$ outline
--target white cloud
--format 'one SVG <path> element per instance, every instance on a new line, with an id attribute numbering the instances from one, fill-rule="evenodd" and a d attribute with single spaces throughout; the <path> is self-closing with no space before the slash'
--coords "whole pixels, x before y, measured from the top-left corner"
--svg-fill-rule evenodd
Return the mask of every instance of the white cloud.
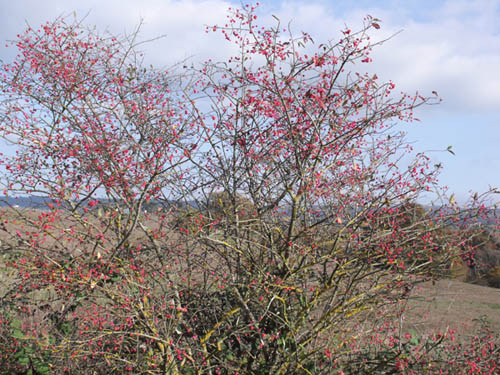
<path id="1" fill-rule="evenodd" d="M 317 0 L 309 2 L 297 1 L 284 1 L 275 6 L 265 3 L 261 7 L 262 19 L 266 24 L 275 23 L 270 14 L 275 13 L 281 20 L 284 27 L 290 20 L 294 32 L 309 31 L 318 42 L 339 37 L 339 30 L 347 23 L 354 29 L 361 25 L 363 17 L 368 13 L 383 19 L 382 29 L 373 34 L 374 38 L 385 38 L 401 30 L 405 30 L 374 51 L 375 63 L 371 66 L 362 65 L 358 69 L 369 69 L 385 79 L 393 79 L 399 87 L 407 91 L 419 90 L 427 94 L 436 89 L 445 100 L 443 108 L 450 111 L 491 111 L 500 109 L 500 29 L 498 22 L 500 13 L 498 0 L 450 0 L 437 5 L 433 4 L 432 11 L 423 12 L 415 7 L 430 3 L 406 1 L 375 2 L 369 8 L 351 7 L 339 12 L 332 3 Z M 204 33 L 204 25 L 226 24 L 226 9 L 232 5 L 228 0 L 150 0 L 145 2 L 110 0 L 106 1 L 90 0 L 83 2 L 75 0 L 53 0 L 40 2 L 22 1 L 3 3 L 3 23 L 0 27 L 2 39 L 10 38 L 23 29 L 23 18 L 35 25 L 61 14 L 71 14 L 75 9 L 80 17 L 91 11 L 86 22 L 97 25 L 99 29 L 107 28 L 114 33 L 131 32 L 140 20 L 145 20 L 140 35 L 144 39 L 167 35 L 162 39 L 144 46 L 148 62 L 161 66 L 171 64 L 190 56 L 199 61 L 211 57 L 218 59 L 227 56 L 232 47 L 223 41 L 221 36 Z"/>
<path id="2" fill-rule="evenodd" d="M 331 3 L 320 1 L 313 2 L 291 1 L 282 2 L 277 9 L 264 8 L 264 10 L 275 13 L 285 25 L 291 20 L 291 27 L 295 32 L 308 31 L 318 43 L 333 38 L 340 37 L 339 31 L 347 23 L 353 30 L 361 26 L 363 17 L 369 14 L 382 19 L 382 29 L 373 32 L 373 40 L 382 40 L 401 32 L 373 51 L 374 63 L 369 65 L 358 65 L 356 69 L 374 71 L 384 80 L 392 79 L 402 90 L 412 93 L 418 91 L 425 95 L 430 95 L 435 89 L 445 101 L 439 110 L 450 112 L 498 112 L 500 108 L 500 29 L 498 22 L 500 15 L 500 0 L 451 0 L 440 2 L 420 1 L 415 2 L 394 0 L 389 2 L 375 2 L 364 8 L 353 7 L 338 13 Z M 268 23 L 274 21 L 269 14 L 263 18 Z"/>
<path id="3" fill-rule="evenodd" d="M 231 6 L 229 2 L 218 0 L 197 1 L 193 0 L 187 1 L 176 1 L 172 0 L 164 1 L 157 0 L 142 3 L 138 6 L 136 1 L 125 2 L 113 1 L 106 3 L 109 11 L 116 7 L 121 9 L 120 16 L 112 20 L 115 25 L 124 23 L 125 18 L 128 25 L 137 25 L 142 18 L 144 22 L 140 35 L 142 39 L 154 38 L 161 35 L 165 37 L 144 47 L 149 61 L 159 65 L 166 64 L 171 64 L 192 56 L 198 60 L 212 57 L 216 58 L 224 55 L 221 39 L 205 33 L 205 25 L 222 24 L 226 22 L 226 9 Z M 100 19 L 98 23 L 103 23 L 106 19 Z M 104 14 L 99 10 L 99 18 Z"/>
<path id="4" fill-rule="evenodd" d="M 360 28 L 364 15 L 369 14 L 382 19 L 382 29 L 373 32 L 373 40 L 382 40 L 388 38 L 401 31 L 383 45 L 373 50 L 374 64 L 358 66 L 357 69 L 375 72 L 385 80 L 391 79 L 397 83 L 399 88 L 409 92 L 418 91 L 425 95 L 431 95 L 431 91 L 436 90 L 444 100 L 441 110 L 450 111 L 472 112 L 496 111 L 500 110 L 500 29 L 498 22 L 500 15 L 500 0 L 483 0 L 471 1 L 451 0 L 432 4 L 432 11 L 429 2 L 393 1 L 389 2 L 393 7 L 381 7 L 379 1 L 366 8 L 352 8 L 342 13 L 336 13 L 331 4 L 324 2 L 283 2 L 276 12 L 282 21 L 292 20 L 292 29 L 296 31 L 309 31 L 318 42 L 339 36 L 339 31 L 346 22 L 353 29 Z M 414 7 L 425 7 L 429 8 L 423 11 Z"/>
<path id="5" fill-rule="evenodd" d="M 3 5 L 3 10 L 9 17 L 4 16 L 4 22 L 0 26 L 0 38 L 4 40 L 13 38 L 26 27 L 22 20 L 28 20 L 31 25 L 35 26 L 61 15 L 68 15 L 72 17 L 74 10 L 79 18 L 88 14 L 84 22 L 89 25 L 96 25 L 99 30 L 108 30 L 114 34 L 131 33 L 142 20 L 143 24 L 139 35 L 141 40 L 149 39 L 164 35 L 165 37 L 150 44 L 145 44 L 143 48 L 147 54 L 147 61 L 160 65 L 171 64 L 190 56 L 200 59 L 222 56 L 228 47 L 222 47 L 221 39 L 205 33 L 205 25 L 222 24 L 226 22 L 226 9 L 232 5 L 228 2 L 221 0 L 210 0 L 200 1 L 152 0 L 143 2 L 111 0 L 106 1 L 88 0 L 84 2 L 73 0 L 68 1 L 54 0 L 43 2 L 32 2 L 23 0 Z M 0 51 L 4 56 L 10 53 L 6 51 Z"/>
<path id="6" fill-rule="evenodd" d="M 420 2 L 406 1 L 375 2 L 369 7 L 351 7 L 338 11 L 335 4 L 318 0 L 309 2 L 297 1 L 283 1 L 276 6 L 266 3 L 261 6 L 262 19 L 266 24 L 275 23 L 270 14 L 275 13 L 281 20 L 284 27 L 290 20 L 294 32 L 309 31 L 318 42 L 339 37 L 339 29 L 343 28 L 346 22 L 354 29 L 361 25 L 363 16 L 368 13 L 383 19 L 383 28 L 372 35 L 376 38 L 383 39 L 399 31 L 405 30 L 374 51 L 375 63 L 371 66 L 362 65 L 357 68 L 375 71 L 381 78 L 394 80 L 400 88 L 410 92 L 418 90 L 427 95 L 434 89 L 444 98 L 443 108 L 449 111 L 498 111 L 500 106 L 500 28 L 498 24 L 500 0 L 450 0 L 432 5 L 432 11 L 423 12 L 415 7 L 430 5 L 427 1 Z M 192 56 L 196 62 L 211 57 L 218 59 L 228 55 L 232 48 L 221 36 L 204 32 L 204 25 L 226 24 L 226 9 L 232 5 L 228 0 L 151 0 L 143 2 L 116 0 L 101 1 L 53 0 L 39 2 L 21 1 L 2 4 L 4 14 L 0 28 L 0 38 L 5 39 L 12 38 L 24 28 L 24 18 L 34 26 L 62 14 L 71 14 L 75 9 L 80 17 L 90 11 L 86 23 L 96 24 L 99 29 L 107 28 L 114 33 L 131 32 L 141 19 L 145 20 L 140 35 L 143 40 L 165 34 L 163 39 L 144 45 L 147 61 L 160 66 L 168 65 Z"/>
<path id="7" fill-rule="evenodd" d="M 405 27 L 405 31 L 376 52 L 377 66 L 384 72 L 389 72 L 394 80 L 407 89 L 420 89 L 428 91 L 437 90 L 445 100 L 448 110 L 466 110 L 479 111 L 500 109 L 500 51 L 492 46 L 500 46 L 500 36 L 486 30 L 475 28 L 476 20 L 461 22 L 455 19 L 446 18 L 446 13 L 442 12 L 443 21 L 425 24 L 412 22 Z"/>

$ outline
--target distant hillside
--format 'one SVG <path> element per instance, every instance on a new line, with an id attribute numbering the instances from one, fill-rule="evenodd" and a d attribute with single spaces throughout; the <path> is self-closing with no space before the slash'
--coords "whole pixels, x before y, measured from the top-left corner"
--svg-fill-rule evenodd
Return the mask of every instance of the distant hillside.
<path id="1" fill-rule="evenodd" d="M 47 208 L 47 204 L 53 202 L 53 200 L 49 198 L 45 197 L 35 196 L 27 196 L 23 197 L 4 197 L 0 199 L 0 207 L 7 207 L 5 206 L 28 208 L 35 208 L 40 209 Z"/>
<path id="2" fill-rule="evenodd" d="M 476 248 L 474 259 L 472 264 L 467 264 L 458 260 L 451 266 L 451 272 L 450 277 L 456 280 L 481 285 L 500 288 L 500 231 L 498 228 L 498 217 L 500 217 L 500 209 L 496 209 L 491 211 L 489 215 L 480 221 L 489 229 L 487 231 L 473 239 L 471 244 Z M 48 205 L 55 202 L 50 198 L 33 195 L 34 196 L 12 197 L 6 197 L 0 198 L 0 207 L 29 208 L 44 210 L 48 209 Z M 148 211 L 165 205 L 188 206 L 194 207 L 198 205 L 193 202 L 189 202 L 181 204 L 173 201 L 169 202 L 156 202 L 152 201 L 143 205 L 143 209 Z M 101 199 L 101 204 L 112 203 L 107 199 Z"/>

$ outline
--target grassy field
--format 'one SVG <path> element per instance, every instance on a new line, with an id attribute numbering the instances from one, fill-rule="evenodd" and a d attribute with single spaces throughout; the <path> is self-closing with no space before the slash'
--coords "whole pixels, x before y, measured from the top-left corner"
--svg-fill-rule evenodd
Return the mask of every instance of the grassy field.
<path id="1" fill-rule="evenodd" d="M 500 333 L 500 289 L 476 285 L 453 280 L 444 279 L 433 283 L 426 283 L 415 289 L 409 302 L 410 311 L 406 316 L 405 322 L 408 328 L 420 332 L 424 332 L 430 329 L 443 331 L 457 328 L 464 334 L 473 334 L 482 320 L 488 323 L 491 329 L 495 332 Z"/>

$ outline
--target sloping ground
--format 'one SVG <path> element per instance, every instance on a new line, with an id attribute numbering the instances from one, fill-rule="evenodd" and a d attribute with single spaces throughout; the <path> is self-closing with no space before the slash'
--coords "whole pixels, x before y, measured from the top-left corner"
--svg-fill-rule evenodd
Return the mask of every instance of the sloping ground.
<path id="1" fill-rule="evenodd" d="M 405 317 L 405 325 L 407 329 L 413 329 L 420 334 L 432 330 L 446 331 L 450 329 L 457 329 L 467 334 L 473 334 L 481 323 L 481 320 L 488 323 L 493 332 L 500 333 L 500 289 L 466 283 L 458 281 L 445 279 L 432 283 L 425 283 L 414 289 L 409 303 L 410 311 Z"/>

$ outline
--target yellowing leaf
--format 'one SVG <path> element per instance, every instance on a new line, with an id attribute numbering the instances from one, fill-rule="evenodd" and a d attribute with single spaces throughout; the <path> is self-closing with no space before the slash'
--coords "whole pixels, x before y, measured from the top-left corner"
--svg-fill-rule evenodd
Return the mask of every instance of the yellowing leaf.
<path id="1" fill-rule="evenodd" d="M 452 194 L 449 199 L 449 203 L 452 204 L 454 204 L 456 201 L 454 194 Z"/>

